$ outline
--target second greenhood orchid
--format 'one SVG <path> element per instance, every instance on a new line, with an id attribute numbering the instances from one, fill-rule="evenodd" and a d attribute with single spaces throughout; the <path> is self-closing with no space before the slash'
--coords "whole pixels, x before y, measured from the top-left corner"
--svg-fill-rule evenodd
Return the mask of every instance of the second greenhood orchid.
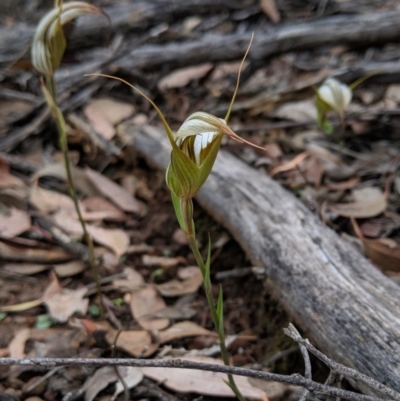
<path id="1" fill-rule="evenodd" d="M 73 1 L 54 8 L 43 17 L 38 26 L 32 43 L 31 54 L 32 64 L 39 73 L 47 77 L 52 76 L 60 64 L 66 47 L 66 40 L 63 31 L 62 26 L 82 15 L 87 14 L 102 14 L 106 15 L 101 9 L 89 3 L 77 1 Z"/>

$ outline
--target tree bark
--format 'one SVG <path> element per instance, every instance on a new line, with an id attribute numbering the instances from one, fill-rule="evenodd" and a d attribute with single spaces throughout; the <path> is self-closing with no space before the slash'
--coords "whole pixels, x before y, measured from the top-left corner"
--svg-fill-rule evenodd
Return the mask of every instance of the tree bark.
<path id="1" fill-rule="evenodd" d="M 400 383 L 400 287 L 384 275 L 351 245 L 326 226 L 292 194 L 266 175 L 253 169 L 227 152 L 221 151 L 211 175 L 197 196 L 197 200 L 213 217 L 227 228 L 242 247 L 253 264 L 257 266 L 263 266 L 268 277 L 268 285 L 293 319 L 322 351 L 338 362 L 354 368 L 399 391 Z M 147 127 L 138 132 L 132 133 L 133 143 L 136 149 L 158 168 L 165 168 L 169 160 L 169 145 L 165 140 L 165 135 L 159 128 Z M 371 393 L 365 388 L 361 389 L 366 393 Z"/>
<path id="2" fill-rule="evenodd" d="M 255 3 L 255 0 L 189 0 L 181 1 L 159 0 L 138 0 L 138 1 L 108 7 L 104 7 L 104 11 L 110 16 L 111 23 L 103 16 L 88 15 L 78 18 L 68 42 L 68 49 L 85 48 L 96 46 L 104 47 L 114 33 L 142 32 L 157 24 L 173 22 L 175 18 L 180 18 L 190 15 L 194 15 L 241 9 L 248 7 Z M 23 56 L 29 48 L 35 32 L 35 26 L 20 22 L 13 25 L 12 29 L 5 27 L 0 27 L 0 63 L 10 63 Z"/>
<path id="3" fill-rule="evenodd" d="M 309 22 L 284 25 L 271 28 L 264 31 L 255 31 L 254 41 L 248 58 L 255 60 L 261 60 L 276 54 L 328 45 L 347 45 L 368 46 L 385 42 L 398 41 L 400 37 L 400 10 L 362 15 L 343 15 L 324 18 Z M 213 61 L 223 61 L 240 59 L 245 52 L 250 40 L 250 34 L 236 34 L 222 35 L 214 33 L 205 35 L 199 40 L 189 41 L 181 43 L 170 43 L 163 45 L 147 45 L 133 50 L 127 55 L 118 61 L 119 67 L 127 69 L 149 69 L 167 65 L 174 67 L 184 66 Z"/>
<path id="4" fill-rule="evenodd" d="M 280 53 L 328 45 L 347 45 L 366 46 L 400 40 L 400 11 L 393 11 L 355 15 L 341 15 L 323 18 L 309 22 L 284 24 L 261 31 L 256 31 L 253 45 L 250 54 L 250 58 L 258 60 Z M 103 16 L 85 16 L 77 20 L 77 25 L 68 43 L 71 48 L 83 47 L 104 46 L 105 39 L 113 32 L 143 31 L 153 24 L 160 22 L 160 17 L 165 22 L 177 16 L 195 14 L 200 11 L 209 13 L 222 9 L 235 9 L 239 4 L 234 2 L 228 8 L 229 1 L 223 0 L 216 2 L 209 0 L 192 0 L 185 2 L 169 2 L 151 3 L 146 1 L 127 5 L 111 7 L 105 10 L 109 13 L 112 22 L 111 27 Z M 127 69 L 152 69 L 167 65 L 171 68 L 196 64 L 208 61 L 223 61 L 241 59 L 250 41 L 250 34 L 233 34 L 223 35 L 215 33 L 209 33 L 196 40 L 163 44 L 147 45 L 136 47 L 117 62 L 118 66 Z M 22 56 L 29 47 L 34 33 L 34 27 L 16 23 L 12 29 L 0 28 L 0 64 L 9 63 Z"/>

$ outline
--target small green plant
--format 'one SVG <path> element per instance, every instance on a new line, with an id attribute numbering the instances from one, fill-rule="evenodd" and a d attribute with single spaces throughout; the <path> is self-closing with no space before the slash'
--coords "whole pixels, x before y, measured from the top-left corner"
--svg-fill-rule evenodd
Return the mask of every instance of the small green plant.
<path id="1" fill-rule="evenodd" d="M 193 198 L 202 186 L 210 174 L 219 151 L 223 135 L 230 137 L 237 141 L 258 147 L 246 141 L 240 137 L 227 125 L 238 89 L 240 80 L 240 74 L 243 64 L 251 46 L 251 41 L 240 66 L 235 90 L 225 118 L 222 119 L 205 112 L 195 112 L 186 119 L 178 131 L 174 134 L 162 113 L 155 103 L 136 87 L 124 80 L 116 77 L 100 74 L 89 74 L 111 78 L 122 82 L 128 85 L 151 103 L 161 119 L 172 148 L 170 162 L 166 172 L 166 182 L 171 194 L 172 201 L 179 225 L 186 235 L 191 249 L 202 274 L 205 292 L 212 319 L 219 339 L 221 354 L 224 364 L 229 366 L 229 355 L 225 343 L 223 308 L 223 292 L 220 286 L 218 299 L 215 300 L 212 291 L 212 286 L 210 272 L 211 245 L 209 240 L 207 254 L 204 260 L 197 244 L 195 234 L 195 224 L 193 220 Z M 240 401 L 246 401 L 236 385 L 232 375 L 228 375 L 227 383 Z"/>
<path id="2" fill-rule="evenodd" d="M 340 119 L 342 132 L 344 131 L 345 125 L 345 113 L 352 100 L 353 94 L 353 90 L 364 81 L 377 73 L 377 70 L 365 76 L 348 85 L 335 78 L 327 78 L 318 89 L 315 89 L 316 94 L 315 99 L 315 104 L 317 111 L 317 124 L 328 134 L 333 133 L 333 127 L 326 117 L 328 112 L 336 112 Z"/>
<path id="3" fill-rule="evenodd" d="M 326 118 L 327 112 L 333 111 L 337 113 L 340 119 L 342 128 L 344 128 L 344 120 L 345 112 L 352 99 L 352 91 L 351 87 L 334 78 L 328 78 L 323 83 L 316 91 L 315 103 L 317 110 L 317 123 L 326 133 L 331 134 L 333 131 L 333 126 Z"/>
<path id="4" fill-rule="evenodd" d="M 68 188 L 76 210 L 83 232 L 83 236 L 89 251 L 89 261 L 97 287 L 101 314 L 102 314 L 100 282 L 95 259 L 93 242 L 91 237 L 87 230 L 85 222 L 83 219 L 73 181 L 68 153 L 68 147 L 66 125 L 63 114 L 57 104 L 57 96 L 56 83 L 54 77 L 54 73 L 60 64 L 66 48 L 66 39 L 63 30 L 63 25 L 84 14 L 105 14 L 102 10 L 90 4 L 83 2 L 71 2 L 64 5 L 62 0 L 55 0 L 55 7 L 47 13 L 38 24 L 32 45 L 31 52 L 32 65 L 41 75 L 41 88 L 46 100 L 47 105 L 51 112 L 56 124 L 59 136 L 59 142 L 63 157 L 66 171 Z"/>

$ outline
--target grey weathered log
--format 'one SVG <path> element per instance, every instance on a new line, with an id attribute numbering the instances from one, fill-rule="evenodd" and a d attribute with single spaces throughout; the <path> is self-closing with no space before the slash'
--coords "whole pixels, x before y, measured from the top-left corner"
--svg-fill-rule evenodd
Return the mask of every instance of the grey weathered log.
<path id="1" fill-rule="evenodd" d="M 143 31 L 159 23 L 168 23 L 179 17 L 209 13 L 225 10 L 234 10 L 247 7 L 255 3 L 255 0 L 182 0 L 178 1 L 162 0 L 140 0 L 132 2 L 104 7 L 105 12 L 110 16 L 111 25 L 104 16 L 96 16 L 90 15 L 79 18 L 68 43 L 69 48 L 73 48 L 97 46 L 104 46 L 106 39 L 111 37 L 113 33 L 126 33 L 132 31 Z M 20 22 L 13 25 L 12 29 L 5 27 L 0 27 L 0 64 L 13 62 L 17 58 L 21 57 L 28 50 L 35 31 L 35 26 Z"/>
<path id="2" fill-rule="evenodd" d="M 253 264 L 265 267 L 271 289 L 293 319 L 322 351 L 338 362 L 358 370 L 399 391 L 400 385 L 400 287 L 384 275 L 351 245 L 326 226 L 292 194 L 266 175 L 253 169 L 227 152 L 221 151 L 212 173 L 197 197 L 198 202 L 218 221 L 226 227 L 240 244 Z M 169 145 L 165 140 L 165 134 L 158 128 L 147 127 L 140 131 L 132 132 L 133 146 L 158 168 L 165 168 L 169 160 Z"/>
<path id="3" fill-rule="evenodd" d="M 284 52 L 328 45 L 351 45 L 364 46 L 397 41 L 400 37 L 400 11 L 391 11 L 386 12 L 355 15 L 338 15 L 308 22 L 285 24 L 255 32 L 255 39 L 250 54 L 251 59 L 261 59 Z M 214 33 L 202 36 L 201 39 L 188 41 L 154 45 L 146 45 L 137 47 L 118 61 L 118 66 L 129 70 L 138 68 L 142 69 L 155 68 L 167 65 L 171 68 L 196 64 L 207 61 L 221 61 L 241 59 L 248 45 L 251 34 L 236 34 L 223 35 Z M 138 29 L 145 29 L 158 22 L 161 15 L 165 22 L 179 13 L 184 15 L 189 13 L 196 14 L 197 10 L 215 12 L 215 6 L 211 6 L 212 0 L 192 0 L 185 2 L 160 2 L 163 6 L 154 6 L 153 2 L 140 2 L 106 9 L 112 19 L 112 27 L 104 18 L 89 16 L 83 17 L 77 21 L 77 26 L 69 42 L 70 47 L 89 46 L 104 46 L 104 38 L 108 33 Z M 0 63 L 10 62 L 21 56 L 28 48 L 35 28 L 17 23 L 12 29 L 0 28 Z M 221 0 L 217 3 L 217 8 L 228 7 L 229 1 Z"/>
<path id="4" fill-rule="evenodd" d="M 400 40 L 400 11 L 389 11 L 380 13 L 356 15 L 340 15 L 302 23 L 295 23 L 274 27 L 261 31 L 255 31 L 254 41 L 249 55 L 249 59 L 260 60 L 279 53 L 336 44 L 346 45 L 368 46 Z M 134 49 L 127 55 L 118 61 L 119 66 L 126 69 L 140 69 L 153 68 L 168 65 L 172 67 L 184 66 L 209 61 L 222 61 L 240 59 L 243 55 L 249 43 L 251 34 L 244 34 L 240 33 L 227 35 L 213 34 L 204 35 L 200 40 L 180 43 L 171 43 L 163 45 L 149 45 Z"/>

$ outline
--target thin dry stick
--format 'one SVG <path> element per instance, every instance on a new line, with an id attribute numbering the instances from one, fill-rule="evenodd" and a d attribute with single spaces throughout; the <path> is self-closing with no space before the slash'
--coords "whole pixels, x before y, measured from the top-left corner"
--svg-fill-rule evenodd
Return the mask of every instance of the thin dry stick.
<path id="1" fill-rule="evenodd" d="M 209 371 L 248 377 L 300 386 L 307 389 L 312 393 L 329 395 L 343 398 L 352 401 L 388 401 L 385 399 L 356 393 L 328 386 L 318 383 L 306 378 L 299 374 L 284 375 L 223 365 L 195 362 L 179 359 L 153 360 L 128 358 L 130 359 L 117 358 L 113 359 L 95 358 L 0 358 L 0 366 L 9 366 L 13 365 L 34 366 L 48 367 L 65 366 L 90 366 L 94 367 L 113 366 L 149 367 L 174 368 Z M 398 400 L 392 397 L 391 400 Z"/>
<path id="2" fill-rule="evenodd" d="M 400 401 L 400 393 L 390 388 L 374 379 L 351 368 L 345 366 L 333 361 L 313 346 L 307 339 L 303 339 L 293 325 L 290 323 L 288 328 L 284 330 L 285 334 L 301 345 L 307 348 L 307 350 L 323 362 L 335 373 L 363 382 L 383 394 L 390 396 L 393 400 Z"/>
<path id="3" fill-rule="evenodd" d="M 308 351 L 304 345 L 299 344 L 300 350 L 302 354 L 304 360 L 305 366 L 305 377 L 308 379 L 312 379 L 312 373 L 310 357 L 309 356 Z M 309 389 L 304 389 L 303 393 L 299 401 L 306 401 L 306 399 L 309 393 Z M 293 327 L 293 331 L 295 331 L 300 337 L 300 334 L 294 326 Z"/>
<path id="4" fill-rule="evenodd" d="M 120 381 L 123 387 L 124 391 L 124 401 L 129 401 L 129 387 L 128 387 L 126 382 L 120 373 L 118 369 L 118 366 L 114 366 L 114 368 L 116 375 Z M 122 331 L 123 330 L 120 326 L 116 335 L 112 347 L 112 349 L 111 356 L 114 357 L 116 348 L 116 345 L 119 337 Z"/>

